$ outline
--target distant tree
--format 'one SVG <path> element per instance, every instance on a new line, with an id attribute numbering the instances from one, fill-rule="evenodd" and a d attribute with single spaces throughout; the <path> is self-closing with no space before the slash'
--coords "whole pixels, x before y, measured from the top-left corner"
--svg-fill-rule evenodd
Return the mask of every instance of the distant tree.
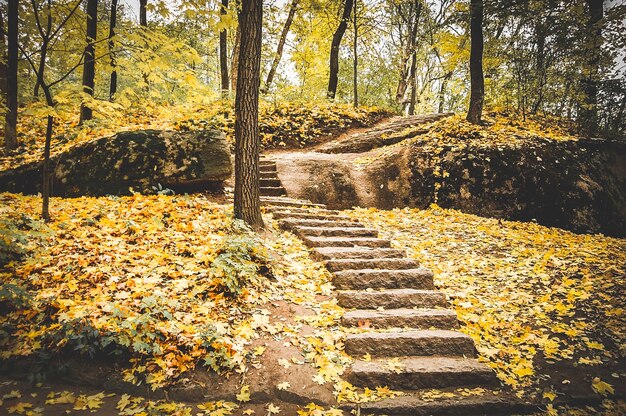
<path id="1" fill-rule="evenodd" d="M 344 4 L 343 13 L 339 24 L 333 36 L 331 46 L 329 65 L 330 72 L 329 79 L 327 96 L 331 99 L 335 99 L 338 84 L 339 62 L 339 50 L 343 36 L 346 30 L 350 18 L 354 0 L 345 0 Z"/>
<path id="2" fill-rule="evenodd" d="M 292 0 L 292 1 L 287 18 L 283 27 L 271 67 L 268 73 L 263 90 L 264 95 L 269 91 L 279 64 L 282 57 L 284 47 L 291 25 L 292 25 L 297 7 L 300 0 Z"/>
<path id="3" fill-rule="evenodd" d="M 220 63 L 221 85 L 222 98 L 227 98 L 229 91 L 228 59 L 227 44 L 227 32 L 226 28 L 222 28 L 219 33 L 219 57 Z M 220 15 L 225 16 L 228 10 L 229 2 L 228 0 L 222 0 L 221 2 Z"/>
<path id="4" fill-rule="evenodd" d="M 139 0 L 140 4 L 139 15 L 140 26 L 145 27 L 147 27 L 147 0 Z"/>
<path id="5" fill-rule="evenodd" d="M 584 95 L 584 99 L 581 108 L 579 120 L 580 124 L 591 134 L 597 133 L 598 129 L 598 76 L 602 54 L 601 50 L 602 42 L 602 24 L 604 5 L 604 0 L 586 0 L 588 15 L 588 19 L 586 27 L 587 38 L 586 43 L 584 64 L 582 84 L 582 91 Z"/>
<path id="6" fill-rule="evenodd" d="M 483 0 L 471 0 L 470 5 L 470 34 L 471 38 L 470 57 L 470 79 L 471 85 L 469 109 L 467 115 L 467 120 L 473 123 L 477 124 L 482 122 L 482 112 L 484 101 L 484 87 L 483 64 L 482 60 L 483 52 L 483 35 L 482 31 L 483 13 Z"/>
<path id="7" fill-rule="evenodd" d="M 83 93 L 93 97 L 95 84 L 95 45 L 97 33 L 97 22 L 98 0 L 87 0 L 86 14 L 87 18 L 86 23 L 86 40 L 87 44 L 85 48 L 84 55 L 83 75 L 82 79 Z M 80 111 L 80 123 L 93 119 L 93 110 L 83 102 Z"/>
<path id="8" fill-rule="evenodd" d="M 241 219 L 255 229 L 260 229 L 264 227 L 260 209 L 259 172 L 259 158 L 260 142 L 258 118 L 258 111 L 262 33 L 263 0 L 248 0 L 242 2 L 239 14 L 240 46 L 238 64 L 237 86 L 235 104 L 235 175 L 234 214 L 235 218 Z"/>
<path id="9" fill-rule="evenodd" d="M 235 40 L 231 60 L 230 87 L 232 91 L 236 91 L 237 87 L 237 82 L 238 66 L 240 46 L 241 34 L 239 25 L 236 30 Z"/>
<path id="10" fill-rule="evenodd" d="M 118 0 L 112 0 L 111 3 L 110 15 L 108 45 L 109 49 L 111 70 L 110 79 L 109 98 L 112 102 L 117 91 L 117 81 L 118 77 L 117 70 L 117 62 L 114 50 L 115 46 L 114 38 L 115 34 L 115 30 L 117 23 L 117 10 Z"/>
<path id="11" fill-rule="evenodd" d="M 54 108 L 55 102 L 52 92 L 52 88 L 66 79 L 83 63 L 84 54 L 80 56 L 79 60 L 54 81 L 47 81 L 45 69 L 47 65 L 46 54 L 48 46 L 62 31 L 69 20 L 77 11 L 83 0 L 78 0 L 68 11 L 56 28 L 53 28 L 52 9 L 52 0 L 47 0 L 45 10 L 40 10 L 38 5 L 35 1 L 31 2 L 33 14 L 36 24 L 41 43 L 39 54 L 39 64 L 35 64 L 35 59 L 23 47 L 18 44 L 20 50 L 37 77 L 37 81 L 44 94 L 46 104 L 48 108 L 45 116 L 47 121 L 46 128 L 44 150 L 42 197 L 42 218 L 47 221 L 50 219 L 49 207 L 51 178 L 50 171 L 50 153 L 55 114 L 50 110 Z M 44 22 L 41 15 L 45 16 Z"/>
<path id="12" fill-rule="evenodd" d="M 6 100 L 7 110 L 5 118 L 5 126 L 4 131 L 5 135 L 4 142 L 6 151 L 10 151 L 14 149 L 18 146 L 17 134 L 18 98 L 18 57 L 19 53 L 18 34 L 18 18 L 19 0 L 8 0 L 7 31 L 6 82 Z"/>
<path id="13" fill-rule="evenodd" d="M 358 33 L 357 10 L 357 0 L 352 0 L 354 1 L 353 10 L 353 72 L 353 105 L 355 108 L 358 107 Z"/>

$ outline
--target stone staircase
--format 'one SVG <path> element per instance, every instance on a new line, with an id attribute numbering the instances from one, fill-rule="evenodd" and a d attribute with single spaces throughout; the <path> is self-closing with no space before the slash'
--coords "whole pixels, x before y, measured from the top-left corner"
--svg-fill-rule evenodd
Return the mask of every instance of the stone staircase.
<path id="1" fill-rule="evenodd" d="M 277 174 L 276 161 L 263 158 L 259 161 L 260 179 L 260 195 L 265 196 L 279 196 L 286 195 L 286 192 L 280 181 Z"/>
<path id="2" fill-rule="evenodd" d="M 392 248 L 389 240 L 379 238 L 377 230 L 367 228 L 357 221 L 319 204 L 283 197 L 263 196 L 262 202 L 278 221 L 280 227 L 297 235 L 311 250 L 313 256 L 324 263 L 332 275 L 338 304 L 348 310 L 342 318 L 343 326 L 362 328 L 362 332 L 349 334 L 345 342 L 345 351 L 355 359 L 345 377 L 351 384 L 361 387 L 385 386 L 406 393 L 401 396 L 376 402 L 343 407 L 345 411 L 357 410 L 362 415 L 429 415 L 518 414 L 537 410 L 522 403 L 513 396 L 499 391 L 500 385 L 493 371 L 486 365 L 477 361 L 474 343 L 470 337 L 459 331 L 456 313 L 448 308 L 445 295 L 434 288 L 433 273 L 405 255 L 404 250 Z M 485 392 L 478 395 L 459 395 L 434 401 L 424 398 L 425 389 L 450 390 L 483 387 Z M 276 167 L 266 162 L 267 171 Z"/>

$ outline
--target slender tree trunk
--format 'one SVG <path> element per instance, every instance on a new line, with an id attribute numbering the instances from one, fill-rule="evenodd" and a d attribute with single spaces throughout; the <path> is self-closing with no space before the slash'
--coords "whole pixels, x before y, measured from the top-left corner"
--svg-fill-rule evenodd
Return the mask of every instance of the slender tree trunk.
<path id="1" fill-rule="evenodd" d="M 284 46 L 298 6 L 299 0 L 293 0 L 284 26 L 283 27 L 277 48 L 272 65 L 268 73 L 266 80 L 265 85 L 262 92 L 265 94 L 269 91 L 279 64 L 282 57 Z"/>
<path id="2" fill-rule="evenodd" d="M 354 61 L 353 62 L 353 104 L 355 108 L 359 106 L 358 93 L 358 39 L 357 4 L 358 0 L 354 0 L 353 11 L 353 29 L 354 33 L 353 46 Z"/>
<path id="3" fill-rule="evenodd" d="M 242 2 L 239 17 L 239 26 L 241 33 L 240 58 L 238 62 L 238 70 L 235 106 L 235 177 L 234 214 L 235 218 L 241 219 L 255 229 L 260 229 L 264 227 L 260 209 L 259 172 L 259 157 L 260 143 L 258 119 L 258 105 L 259 97 L 262 30 L 262 0 L 248 0 Z"/>
<path id="4" fill-rule="evenodd" d="M 147 4 L 147 0 L 139 0 L 140 2 L 139 19 L 140 17 L 140 26 L 145 27 L 147 27 L 147 12 L 146 8 Z"/>
<path id="5" fill-rule="evenodd" d="M 616 133 L 620 133 L 623 118 L 626 106 L 626 92 L 624 92 L 620 105 L 619 109 L 613 124 L 613 129 Z"/>
<path id="6" fill-rule="evenodd" d="M 545 51 L 545 38 L 546 40 L 545 31 L 542 21 L 538 21 L 535 27 L 535 32 L 537 49 L 536 64 L 537 87 L 535 92 L 536 98 L 532 107 L 531 112 L 532 114 L 536 114 L 541 107 L 543 101 L 546 76 Z"/>
<path id="7" fill-rule="evenodd" d="M 235 42 L 232 55 L 231 64 L 231 77 L 230 84 L 231 90 L 236 92 L 237 88 L 237 79 L 238 69 L 239 55 L 241 39 L 241 34 L 240 29 L 241 28 L 237 27 L 235 38 Z"/>
<path id="8" fill-rule="evenodd" d="M 484 82 L 482 58 L 483 54 L 483 35 L 482 31 L 483 9 L 483 0 L 471 0 L 470 7 L 470 14 L 471 18 L 470 25 L 471 40 L 470 59 L 470 72 L 471 88 L 469 109 L 467 115 L 467 120 L 477 124 L 482 122 L 482 112 L 484 101 Z"/>
<path id="9" fill-rule="evenodd" d="M 6 106 L 8 101 L 7 96 L 7 50 L 6 35 L 4 14 L 2 9 L 0 9 L 0 100 L 1 104 Z M 6 141 L 6 137 L 4 136 Z"/>
<path id="10" fill-rule="evenodd" d="M 85 59 L 83 69 L 83 75 L 82 80 L 83 92 L 92 97 L 94 96 L 95 76 L 95 44 L 97 33 L 97 20 L 98 0 L 87 0 L 87 20 L 86 24 L 87 40 L 87 45 L 85 49 Z M 80 123 L 93 119 L 93 110 L 88 106 L 83 103 L 81 104 L 80 119 Z"/>
<path id="11" fill-rule="evenodd" d="M 443 113 L 445 108 L 445 96 L 447 88 L 447 85 L 452 75 L 452 72 L 447 72 L 444 76 L 441 83 L 439 93 L 439 98 L 438 113 Z"/>
<path id="12" fill-rule="evenodd" d="M 347 26 L 353 6 L 353 0 L 345 0 L 342 17 L 340 23 L 333 36 L 331 47 L 329 66 L 330 73 L 329 78 L 328 91 L 327 95 L 329 99 L 335 99 L 338 83 L 339 61 L 339 50 L 342 38 L 347 28 Z"/>
<path id="13" fill-rule="evenodd" d="M 586 32 L 589 37 L 586 43 L 588 45 L 586 67 L 583 76 L 582 88 L 584 95 L 584 99 L 580 113 L 580 125 L 584 127 L 591 135 L 595 135 L 598 130 L 597 99 L 598 89 L 598 75 L 601 57 L 602 31 L 603 8 L 604 0 L 586 0 L 588 8 L 589 18 Z"/>
<path id="14" fill-rule="evenodd" d="M 409 85 L 410 79 L 411 62 L 416 49 L 417 35 L 418 27 L 422 9 L 422 4 L 421 0 L 414 0 L 411 11 L 411 21 L 409 25 L 408 36 L 405 50 L 403 51 L 403 55 L 398 85 L 396 91 L 396 103 L 405 105 L 405 95 Z M 401 6 L 397 6 L 399 11 L 401 10 Z"/>
<path id="15" fill-rule="evenodd" d="M 417 85 L 416 72 L 417 59 L 416 58 L 416 51 L 414 51 L 412 56 L 411 63 L 410 79 L 411 85 L 411 95 L 409 107 L 408 112 L 409 115 L 414 115 L 415 113 Z"/>
<path id="16" fill-rule="evenodd" d="M 17 133 L 16 129 L 17 125 L 18 109 L 18 25 L 19 4 L 18 0 L 8 0 L 7 33 L 7 51 L 6 74 L 7 110 L 5 118 L 5 148 L 8 152 L 14 149 L 18 146 Z"/>
<path id="17" fill-rule="evenodd" d="M 219 50 L 220 64 L 221 84 L 221 88 L 222 98 L 227 99 L 229 94 L 229 86 L 230 82 L 228 72 L 228 63 L 227 40 L 227 31 L 224 27 L 219 34 Z M 220 15 L 226 15 L 228 10 L 229 4 L 229 0 L 222 0 L 221 4 Z"/>
<path id="18" fill-rule="evenodd" d="M 109 101 L 113 101 L 115 95 L 117 91 L 117 80 L 118 76 L 117 71 L 117 63 L 114 50 L 115 46 L 114 41 L 115 31 L 117 19 L 117 8 L 118 0 L 112 0 L 111 6 L 109 32 L 109 40 L 108 44 L 110 56 L 110 61 L 112 69 L 110 76 Z"/>

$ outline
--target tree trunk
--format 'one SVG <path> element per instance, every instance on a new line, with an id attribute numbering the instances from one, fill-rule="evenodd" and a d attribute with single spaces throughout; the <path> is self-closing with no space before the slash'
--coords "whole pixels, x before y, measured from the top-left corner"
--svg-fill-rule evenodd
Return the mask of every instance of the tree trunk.
<path id="1" fill-rule="evenodd" d="M 298 4 L 300 0 L 293 0 L 290 8 L 288 16 L 282 31 L 272 65 L 266 79 L 265 85 L 263 89 L 263 93 L 266 94 L 270 88 L 277 69 L 280 61 L 282 57 L 284 45 L 286 41 L 291 25 L 293 21 Z"/>
<path id="2" fill-rule="evenodd" d="M 112 69 L 110 77 L 109 100 L 112 102 L 117 91 L 117 64 L 114 49 L 115 45 L 113 39 L 115 35 L 116 22 L 117 12 L 117 8 L 118 0 L 112 0 L 111 6 L 109 32 L 109 40 L 108 44 L 110 56 L 110 61 Z"/>
<path id="3" fill-rule="evenodd" d="M 545 44 L 546 36 L 543 23 L 541 20 L 536 23 L 535 27 L 536 45 L 537 47 L 536 64 L 537 88 L 535 93 L 536 97 L 530 113 L 536 114 L 541 107 L 544 96 L 544 91 L 547 69 L 546 71 L 545 56 Z"/>
<path id="4" fill-rule="evenodd" d="M 452 75 L 451 71 L 445 74 L 441 82 L 439 93 L 439 98 L 438 113 L 442 113 L 444 112 L 445 104 L 445 96 L 447 88 L 447 85 Z"/>
<path id="5" fill-rule="evenodd" d="M 581 108 L 580 115 L 580 125 L 584 127 L 591 135 L 595 135 L 598 130 L 597 103 L 598 85 L 598 75 L 601 57 L 602 32 L 603 6 L 604 0 L 586 0 L 588 8 L 589 18 L 586 31 L 588 38 L 586 43 L 587 47 L 587 60 L 585 63 L 586 67 L 583 74 L 582 87 L 584 98 Z"/>
<path id="6" fill-rule="evenodd" d="M 145 27 L 147 27 L 147 12 L 146 8 L 147 4 L 147 0 L 139 0 L 140 2 L 140 10 L 139 14 L 140 22 L 140 26 Z"/>
<path id="7" fill-rule="evenodd" d="M 339 66 L 339 48 L 349 20 L 353 5 L 353 0 L 345 0 L 343 14 L 340 23 L 333 36 L 331 47 L 329 66 L 330 73 L 329 78 L 328 91 L 327 95 L 329 99 L 334 99 L 337 91 Z"/>
<path id="8" fill-rule="evenodd" d="M 5 118 L 5 148 L 7 152 L 15 149 L 18 145 L 16 127 L 17 127 L 18 97 L 18 18 L 19 3 L 18 0 L 9 0 L 8 3 L 7 50 L 6 74 L 7 110 Z"/>
<path id="9" fill-rule="evenodd" d="M 82 79 L 83 92 L 93 97 L 94 93 L 95 63 L 95 44 L 97 33 L 97 22 L 98 0 L 87 0 L 87 18 L 86 27 L 87 39 L 86 37 L 87 45 L 84 54 L 83 76 Z M 93 119 L 93 112 L 91 108 L 83 103 L 82 102 L 80 113 L 80 123 Z"/>
<path id="10" fill-rule="evenodd" d="M 229 92 L 229 86 L 230 82 L 228 72 L 228 65 L 227 42 L 227 31 L 224 27 L 219 34 L 219 53 L 220 63 L 221 85 L 222 98 L 228 98 Z M 221 4 L 220 15 L 225 15 L 227 12 L 229 4 L 229 0 L 222 0 Z"/>
<path id="11" fill-rule="evenodd" d="M 354 0 L 353 10 L 354 8 L 353 17 L 353 28 L 354 32 L 353 49 L 354 58 L 353 63 L 353 103 L 355 108 L 358 107 L 358 51 L 357 43 L 358 39 L 357 11 L 357 1 L 359 0 Z"/>
<path id="12" fill-rule="evenodd" d="M 416 55 L 416 51 L 413 51 L 411 62 L 410 78 L 411 86 L 411 95 L 409 107 L 408 112 L 409 115 L 415 115 L 416 95 L 417 84 L 416 73 L 416 68 L 417 62 Z"/>
<path id="13" fill-rule="evenodd" d="M 398 104 L 406 104 L 405 95 L 409 84 L 410 78 L 411 61 L 416 49 L 417 36 L 417 32 L 422 9 L 422 4 L 421 0 L 415 0 L 410 13 L 411 19 L 409 26 L 407 35 L 406 46 L 403 52 L 402 60 L 400 70 L 400 77 L 396 91 L 396 95 L 395 99 Z M 397 6 L 399 11 L 401 10 L 401 6 Z"/>
<path id="14" fill-rule="evenodd" d="M 231 90 L 236 92 L 237 88 L 237 79 L 239 56 L 241 38 L 241 34 L 240 29 L 241 28 L 237 27 L 235 38 L 235 42 L 232 55 L 231 62 L 231 77 L 230 84 Z"/>
<path id="15" fill-rule="evenodd" d="M 235 175 L 234 214 L 235 218 L 243 220 L 254 229 L 260 229 L 264 227 L 260 209 L 259 172 L 259 155 L 260 143 L 258 119 L 258 111 L 262 31 L 262 0 L 249 0 L 241 2 L 241 10 L 239 14 L 239 27 L 241 34 L 235 106 Z"/>
<path id="16" fill-rule="evenodd" d="M 482 58 L 483 52 L 483 35 L 482 31 L 483 9 L 483 0 L 471 0 L 470 9 L 470 30 L 471 38 L 470 61 L 470 72 L 471 88 L 469 109 L 467 115 L 467 120 L 473 123 L 478 124 L 482 122 L 482 112 L 484 101 L 484 82 Z"/>
<path id="17" fill-rule="evenodd" d="M 8 102 L 7 87 L 7 50 L 6 35 L 4 13 L 0 8 L 0 105 L 6 106 Z M 6 126 L 4 124 L 2 132 L 4 139 L 5 155 L 12 150 L 11 144 L 4 133 Z"/>

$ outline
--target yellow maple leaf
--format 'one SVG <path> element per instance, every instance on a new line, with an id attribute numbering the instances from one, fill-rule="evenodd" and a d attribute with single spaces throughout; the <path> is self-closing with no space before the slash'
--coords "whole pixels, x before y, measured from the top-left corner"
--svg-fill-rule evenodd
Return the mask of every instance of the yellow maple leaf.
<path id="1" fill-rule="evenodd" d="M 614 390 L 613 386 L 603 381 L 598 377 L 595 377 L 592 381 L 592 389 L 597 393 L 603 395 L 601 396 L 605 396 L 608 394 L 614 394 Z"/>
<path id="2" fill-rule="evenodd" d="M 250 389 L 249 385 L 243 385 L 241 389 L 239 394 L 236 395 L 236 399 L 241 402 L 246 402 L 250 401 Z"/>
<path id="3" fill-rule="evenodd" d="M 280 390 L 286 390 L 290 388 L 291 387 L 289 382 L 282 382 L 277 385 L 277 389 Z"/>
<path id="4" fill-rule="evenodd" d="M 268 414 L 268 415 L 273 414 L 278 414 L 280 411 L 280 407 L 278 406 L 273 405 L 273 403 L 270 403 L 267 408 Z"/>

